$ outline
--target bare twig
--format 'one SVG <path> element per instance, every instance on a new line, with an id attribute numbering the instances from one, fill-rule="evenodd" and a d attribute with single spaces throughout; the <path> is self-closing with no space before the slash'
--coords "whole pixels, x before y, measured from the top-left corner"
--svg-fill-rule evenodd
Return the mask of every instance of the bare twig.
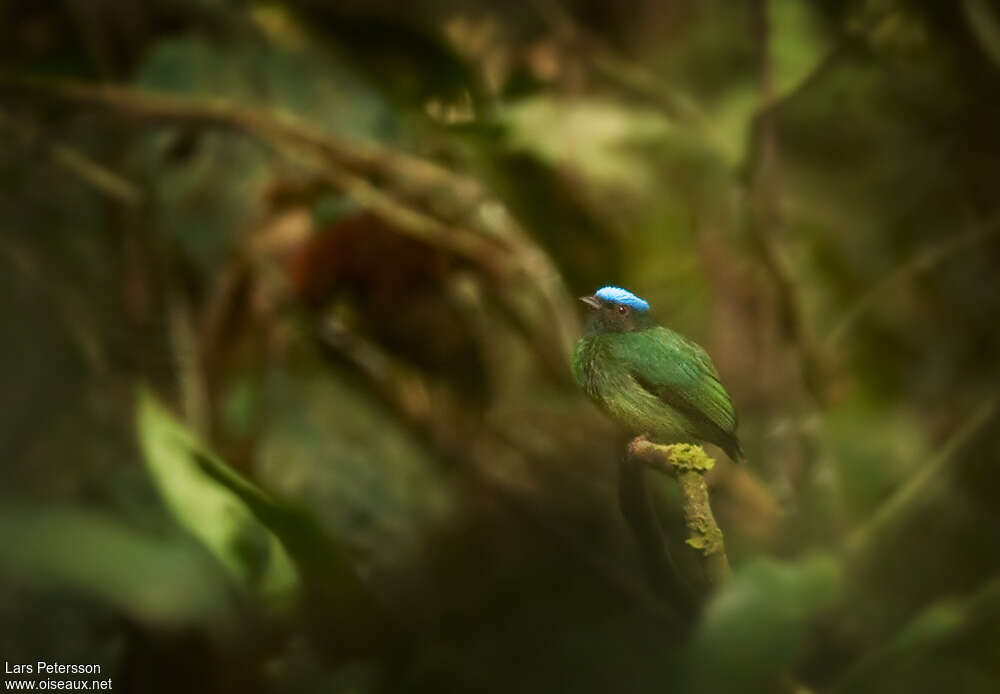
<path id="1" fill-rule="evenodd" d="M 144 197 L 139 187 L 75 149 L 63 144 L 46 140 L 37 128 L 16 120 L 0 110 L 0 127 L 9 132 L 30 147 L 40 146 L 54 163 L 68 171 L 101 193 L 129 205 L 139 205 Z"/>
<path id="2" fill-rule="evenodd" d="M 211 417 L 208 392 L 206 387 L 191 308 L 186 298 L 178 291 L 174 290 L 169 293 L 167 300 L 167 310 L 169 319 L 171 344 L 174 354 L 185 421 L 195 431 L 202 435 L 208 434 Z"/>
<path id="3" fill-rule="evenodd" d="M 665 81 L 654 71 L 643 65 L 621 55 L 609 46 L 605 38 L 580 23 L 558 2 L 543 2 L 534 4 L 534 8 L 540 18 L 549 25 L 554 32 L 568 41 L 579 46 L 580 52 L 598 74 L 660 107 L 669 118 L 700 131 L 707 131 L 710 125 L 709 120 L 693 99 Z"/>
<path id="4" fill-rule="evenodd" d="M 105 348 L 93 326 L 88 321 L 86 306 L 81 300 L 82 293 L 77 286 L 67 284 L 46 274 L 42 262 L 28 246 L 22 244 L 14 234 L 0 236 L 0 268 L 7 273 L 3 265 L 8 265 L 30 283 L 33 288 L 52 308 L 52 312 L 47 316 L 48 320 L 60 321 L 87 364 L 98 374 L 107 373 L 110 365 Z"/>
<path id="5" fill-rule="evenodd" d="M 996 220 L 984 228 L 975 229 L 965 234 L 947 239 L 944 242 L 922 250 L 885 275 L 852 305 L 826 339 L 826 347 L 830 352 L 839 345 L 846 334 L 850 332 L 864 313 L 871 309 L 886 292 L 922 273 L 928 272 L 955 255 L 971 248 L 980 243 L 1000 234 L 1000 220 Z"/>
<path id="6" fill-rule="evenodd" d="M 855 692 L 859 685 L 877 683 L 881 677 L 891 676 L 893 666 L 902 667 L 926 656 L 931 649 L 945 645 L 986 625 L 995 622 L 1000 616 L 1000 578 L 993 578 L 971 596 L 961 599 L 944 600 L 930 606 L 904 626 L 887 644 L 868 652 L 841 677 L 830 692 Z"/>
<path id="7" fill-rule="evenodd" d="M 758 77 L 761 108 L 754 119 L 749 166 L 750 173 L 748 231 L 759 251 L 763 266 L 770 276 L 778 297 L 778 308 L 785 330 L 797 350 L 804 384 L 819 404 L 826 404 L 829 396 L 826 362 L 807 324 L 793 276 L 777 242 L 776 235 L 782 224 L 777 121 L 777 109 L 770 106 L 778 102 L 770 50 L 772 31 L 768 0 L 757 0 L 753 3 L 755 41 L 758 53 Z"/>
<path id="8" fill-rule="evenodd" d="M 886 529 L 901 517 L 905 517 L 914 504 L 923 498 L 925 492 L 941 482 L 942 471 L 951 459 L 989 420 L 996 408 L 996 399 L 991 399 L 983 404 L 945 444 L 936 455 L 902 485 L 888 500 L 884 502 L 870 519 L 851 533 L 846 539 L 845 546 L 849 554 L 856 555 L 864 554 L 871 547 L 873 542 L 885 534 Z"/>
<path id="9" fill-rule="evenodd" d="M 72 82 L 0 75 L 0 87 L 26 90 L 50 98 L 111 109 L 124 116 L 136 119 L 229 128 L 252 135 L 275 150 L 320 175 L 333 187 L 346 193 L 402 231 L 424 242 L 435 244 L 480 263 L 488 263 L 492 270 L 504 255 L 491 240 L 465 229 L 448 226 L 399 204 L 345 168 L 351 166 L 370 167 L 374 161 L 387 156 L 373 148 L 352 145 L 317 132 L 304 124 L 284 116 L 276 116 L 257 110 L 244 108 L 222 101 L 205 101 L 175 97 L 118 86 L 89 85 Z"/>

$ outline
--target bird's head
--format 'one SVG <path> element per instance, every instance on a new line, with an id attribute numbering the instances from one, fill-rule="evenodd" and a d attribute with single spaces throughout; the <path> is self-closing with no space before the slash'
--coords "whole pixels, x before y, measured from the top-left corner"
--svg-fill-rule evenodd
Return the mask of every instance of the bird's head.
<path id="1" fill-rule="evenodd" d="M 626 332 L 642 330 L 656 325 L 648 303 L 628 290 L 612 286 L 599 288 L 592 296 L 579 297 L 589 308 L 587 323 L 587 333 Z"/>

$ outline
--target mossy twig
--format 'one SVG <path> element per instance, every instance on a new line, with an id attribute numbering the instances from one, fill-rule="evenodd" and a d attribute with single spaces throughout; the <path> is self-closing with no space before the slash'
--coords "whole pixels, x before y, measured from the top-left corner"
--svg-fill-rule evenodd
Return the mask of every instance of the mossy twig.
<path id="1" fill-rule="evenodd" d="M 542 348 L 543 355 L 556 378 L 568 378 L 563 356 L 571 350 L 579 329 L 570 296 L 553 262 L 499 201 L 478 181 L 423 158 L 372 142 L 361 143 L 332 136 L 296 118 L 217 99 L 182 97 L 116 85 L 97 85 L 0 71 L 0 94 L 7 92 L 103 109 L 136 121 L 220 128 L 246 134 L 355 201 L 385 221 L 395 231 L 470 260 L 492 278 L 506 281 L 507 291 L 500 294 L 515 317 L 532 335 L 555 337 L 556 348 Z M 529 287 L 535 295 L 519 302 L 510 296 L 512 287 Z"/>
<path id="2" fill-rule="evenodd" d="M 687 443 L 671 444 L 657 444 L 650 441 L 644 436 L 639 436 L 631 441 L 627 449 L 629 458 L 669 474 L 676 479 L 681 495 L 683 513 L 687 530 L 686 544 L 698 551 L 704 577 L 710 589 L 718 589 L 730 576 L 731 572 L 725 548 L 723 533 L 716 522 L 711 508 L 708 488 L 704 478 L 705 474 L 714 467 L 715 462 L 701 446 Z M 781 674 L 777 681 L 777 691 L 793 694 L 811 694 L 811 690 L 802 684 L 788 672 Z"/>
<path id="3" fill-rule="evenodd" d="M 706 581 L 711 588 L 716 588 L 729 577 L 730 571 L 723 535 L 715 520 L 704 475 L 713 468 L 715 463 L 700 446 L 691 444 L 656 444 L 643 437 L 638 437 L 629 444 L 628 456 L 658 470 L 666 472 L 676 479 L 681 495 L 682 507 L 687 533 L 686 544 L 698 552 Z"/>

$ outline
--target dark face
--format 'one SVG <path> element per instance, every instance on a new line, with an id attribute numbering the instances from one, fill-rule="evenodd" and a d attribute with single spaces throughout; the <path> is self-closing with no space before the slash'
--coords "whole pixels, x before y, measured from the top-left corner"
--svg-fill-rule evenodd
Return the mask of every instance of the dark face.
<path id="1" fill-rule="evenodd" d="M 626 332 L 642 330 L 652 326 L 653 322 L 648 310 L 638 310 L 625 304 L 607 301 L 596 296 L 586 296 L 579 299 L 588 306 L 586 328 L 587 334 L 592 334 L 612 332 Z"/>

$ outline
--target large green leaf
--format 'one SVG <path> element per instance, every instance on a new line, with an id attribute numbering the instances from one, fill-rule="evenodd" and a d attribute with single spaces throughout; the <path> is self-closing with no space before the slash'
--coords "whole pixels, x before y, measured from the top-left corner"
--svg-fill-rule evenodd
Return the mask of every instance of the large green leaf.
<path id="1" fill-rule="evenodd" d="M 349 658 L 367 655 L 396 633 L 380 602 L 358 576 L 345 550 L 318 524 L 311 514 L 295 505 L 276 498 L 237 473 L 175 419 L 147 392 L 142 392 L 139 404 L 139 430 L 149 467 L 167 503 L 180 523 L 200 540 L 226 568 L 230 576 L 250 594 L 264 599 L 266 605 L 282 608 L 291 598 L 305 592 L 300 604 L 310 607 L 305 619 L 311 633 L 340 657 Z"/>
<path id="2" fill-rule="evenodd" d="M 1000 579 L 994 577 L 973 593 L 962 597 L 939 600 L 920 612 L 884 643 L 880 643 L 860 657 L 831 691 L 839 694 L 849 692 L 912 691 L 937 691 L 936 681 L 955 681 L 957 675 L 963 676 L 961 691 L 995 691 L 995 679 L 989 678 L 987 668 L 977 672 L 975 666 L 977 655 L 989 663 L 995 660 L 995 651 L 986 645 L 981 655 L 971 648 L 968 662 L 943 658 L 939 654 L 956 643 L 980 644 L 1000 633 L 997 625 L 1000 620 Z"/>
<path id="3" fill-rule="evenodd" d="M 612 101 L 592 98 L 568 98 L 544 96 L 523 99 L 502 110 L 500 118 L 508 130 L 508 144 L 512 150 L 529 152 L 547 164 L 571 171 L 593 184 L 611 185 L 632 190 L 648 188 L 655 181 L 649 158 L 643 154 L 643 147 L 662 142 L 672 126 L 665 116 L 653 109 L 621 106 Z"/>
<path id="4" fill-rule="evenodd" d="M 225 576 L 194 543 L 174 538 L 155 538 L 141 534 L 94 512 L 71 508 L 56 509 L 13 506 L 0 510 L 0 571 L 34 589 L 93 598 L 145 624 L 175 627 L 222 625 L 230 621 L 234 604 Z"/>
<path id="5" fill-rule="evenodd" d="M 296 593 L 299 581 L 297 572 L 280 540 L 254 514 L 239 495 L 221 485 L 201 468 L 200 460 L 214 457 L 193 433 L 174 419 L 152 394 L 144 389 L 140 391 L 137 413 L 139 437 L 148 468 L 165 502 L 179 523 L 202 542 L 224 567 L 237 584 L 253 594 L 268 598 L 289 598 Z M 243 486 L 252 487 L 247 481 Z"/>
<path id="6" fill-rule="evenodd" d="M 280 540 L 301 571 L 304 580 L 314 585 L 321 584 L 327 596 L 337 593 L 353 595 L 355 600 L 360 593 L 368 594 L 356 575 L 344 549 L 331 538 L 308 512 L 278 500 L 241 476 L 217 457 L 205 451 L 194 451 L 194 457 L 203 472 L 238 497 L 269 530 Z"/>
<path id="7" fill-rule="evenodd" d="M 806 640 L 810 620 L 820 611 L 830 605 L 836 596 L 840 582 L 840 566 L 832 557 L 815 556 L 795 563 L 781 563 L 768 559 L 758 559 L 741 568 L 708 605 L 693 642 L 690 664 L 693 683 L 697 691 L 716 692 L 769 690 L 797 655 Z"/>

